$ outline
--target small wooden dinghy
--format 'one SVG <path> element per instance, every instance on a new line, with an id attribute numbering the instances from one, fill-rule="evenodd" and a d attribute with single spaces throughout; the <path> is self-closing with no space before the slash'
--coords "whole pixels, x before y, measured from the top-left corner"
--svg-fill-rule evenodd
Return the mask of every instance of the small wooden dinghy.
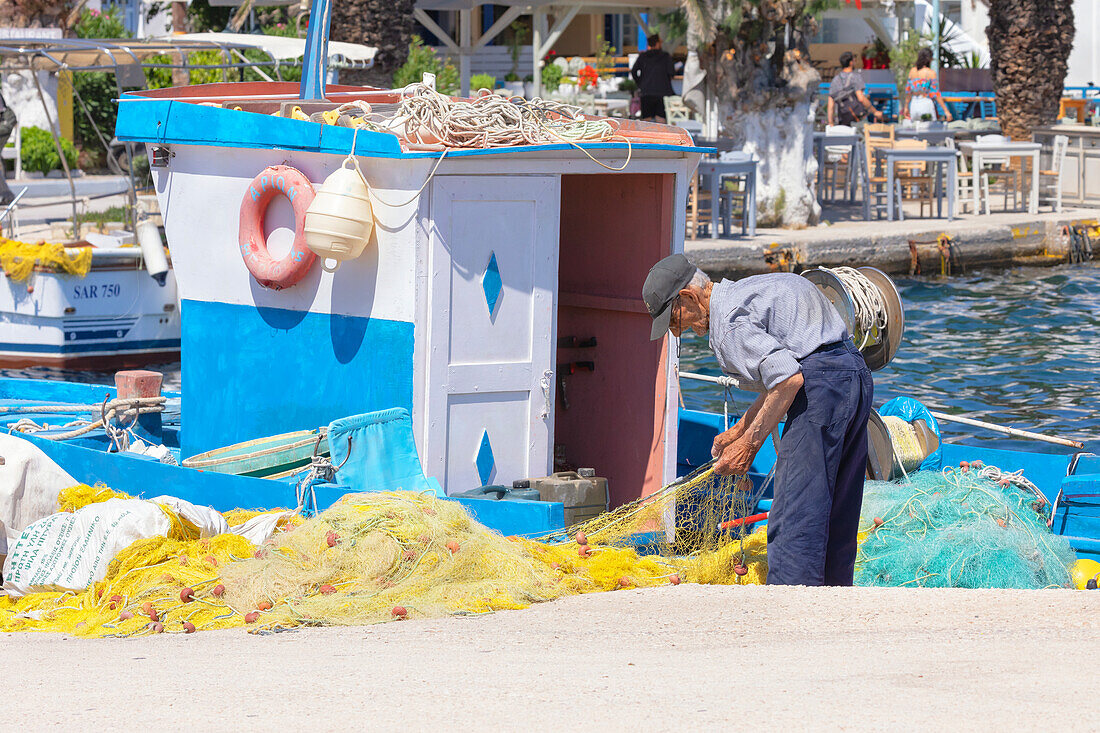
<path id="1" fill-rule="evenodd" d="M 198 454 L 182 461 L 185 467 L 206 471 L 262 478 L 281 478 L 308 466 L 313 456 L 329 456 L 329 448 L 326 429 L 296 431 L 252 440 Z"/>

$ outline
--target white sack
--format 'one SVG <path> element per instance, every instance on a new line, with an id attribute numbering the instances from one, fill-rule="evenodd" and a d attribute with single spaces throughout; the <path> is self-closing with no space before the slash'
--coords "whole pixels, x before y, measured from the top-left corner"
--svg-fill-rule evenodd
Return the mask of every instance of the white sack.
<path id="1" fill-rule="evenodd" d="M 60 491 L 80 483 L 64 471 L 41 450 L 31 442 L 12 435 L 0 434 L 0 457 L 4 458 L 0 469 L 0 524 L 6 532 L 10 548 L 22 530 L 33 523 L 57 512 L 57 498 Z"/>
<path id="2" fill-rule="evenodd" d="M 258 546 L 272 537 L 276 531 L 278 522 L 284 518 L 291 516 L 293 512 L 288 511 L 278 513 L 260 514 L 241 524 L 231 527 L 229 531 L 243 537 L 252 543 Z"/>
<path id="3" fill-rule="evenodd" d="M 171 523 L 162 509 L 152 502 L 134 499 L 111 499 L 105 502 L 88 505 L 72 513 L 57 513 L 33 523 L 23 531 L 10 550 L 4 565 L 4 590 L 16 598 L 31 592 L 58 590 L 83 590 L 92 583 L 105 577 L 108 565 L 118 552 L 138 540 L 167 535 Z"/>
<path id="4" fill-rule="evenodd" d="M 211 507 L 198 506 L 179 498 L 168 496 L 161 496 L 151 499 L 150 501 L 167 506 L 178 514 L 198 527 L 200 531 L 200 538 L 207 538 L 226 533 L 230 531 L 227 523 L 222 515 Z"/>

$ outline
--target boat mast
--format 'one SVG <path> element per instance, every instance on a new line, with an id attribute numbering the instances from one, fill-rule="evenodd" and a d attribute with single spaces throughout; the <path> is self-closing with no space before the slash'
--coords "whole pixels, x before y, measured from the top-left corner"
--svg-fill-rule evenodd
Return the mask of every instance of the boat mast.
<path id="1" fill-rule="evenodd" d="M 325 89 L 328 60 L 328 50 L 330 15 L 330 0 L 312 0 L 305 51 L 303 59 L 303 72 L 299 95 L 301 99 L 321 100 L 325 99 Z"/>

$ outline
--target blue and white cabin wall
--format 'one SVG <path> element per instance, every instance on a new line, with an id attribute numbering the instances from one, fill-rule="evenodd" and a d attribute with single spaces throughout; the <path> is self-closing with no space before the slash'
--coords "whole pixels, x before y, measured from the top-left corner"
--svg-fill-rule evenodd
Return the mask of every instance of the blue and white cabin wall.
<path id="1" fill-rule="evenodd" d="M 610 173 L 577 149 L 556 147 L 448 155 L 418 199 L 411 201 L 437 159 L 390 153 L 358 158 L 377 200 L 375 235 L 362 256 L 329 275 L 315 266 L 298 285 L 279 291 L 262 288 L 245 268 L 238 246 L 239 210 L 253 177 L 269 165 L 297 167 L 317 187 L 343 162 L 343 153 L 282 150 L 242 144 L 182 144 L 156 133 L 175 155 L 154 176 L 182 299 L 183 421 L 180 445 L 185 456 L 244 440 L 325 424 L 339 417 L 393 407 L 411 409 L 417 446 L 427 474 L 440 479 L 448 493 L 552 472 L 555 444 L 564 444 L 568 459 L 609 476 L 617 503 L 651 492 L 675 476 L 677 403 L 673 344 L 652 344 L 639 290 L 649 263 L 683 247 L 687 186 L 700 154 L 693 149 L 635 145 L 627 174 Z M 596 371 L 567 378 L 576 397 L 565 411 L 557 360 L 590 356 L 557 352 L 557 336 L 597 337 Z M 293 223 L 290 206 L 279 196 L 267 211 L 265 233 L 276 258 L 287 251 Z M 180 118 L 159 120 L 151 107 L 125 114 L 119 136 L 150 140 L 149 130 L 185 130 Z M 589 152 L 611 167 L 625 163 L 627 150 L 615 145 Z M 181 105 L 216 126 L 231 111 Z"/>

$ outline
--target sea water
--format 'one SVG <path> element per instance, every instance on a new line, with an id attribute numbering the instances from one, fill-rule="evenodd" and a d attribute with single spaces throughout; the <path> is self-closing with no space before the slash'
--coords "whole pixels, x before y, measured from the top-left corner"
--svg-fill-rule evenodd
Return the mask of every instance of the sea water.
<path id="1" fill-rule="evenodd" d="M 977 271 L 951 277 L 896 278 L 906 315 L 906 330 L 896 357 L 889 365 L 874 374 L 876 406 L 898 395 L 910 395 L 936 410 L 1084 442 L 1088 450 L 1100 453 L 1100 262 L 1092 264 Z M 1067 452 L 1073 450 L 956 424 L 941 424 L 945 437 L 953 442 L 1043 452 Z M 720 373 L 706 340 L 692 336 L 682 340 L 680 370 L 715 375 Z M 722 412 L 724 392 L 715 384 L 681 379 L 684 401 L 687 408 Z M 732 391 L 731 413 L 739 414 L 752 402 L 754 394 Z"/>
<path id="2" fill-rule="evenodd" d="M 1088 450 L 1100 453 L 1100 263 L 978 271 L 951 277 L 896 278 L 906 313 L 905 337 L 893 362 L 874 374 L 876 406 L 897 395 L 912 395 L 933 409 L 1084 442 Z M 1007 437 L 994 432 L 945 423 L 944 436 L 957 443 L 981 443 L 995 447 L 1054 452 L 1070 451 L 1053 445 Z M 713 384 L 681 379 L 683 398 L 687 408 L 719 412 L 723 410 L 724 390 Z M 681 370 L 713 375 L 720 373 L 705 340 L 687 335 L 681 344 Z M 112 373 L 31 368 L 0 371 L 0 376 L 57 379 L 93 383 L 113 384 Z M 180 389 L 180 364 L 150 366 L 165 373 L 165 390 Z M 739 415 L 755 398 L 746 392 L 729 392 L 730 413 Z"/>

